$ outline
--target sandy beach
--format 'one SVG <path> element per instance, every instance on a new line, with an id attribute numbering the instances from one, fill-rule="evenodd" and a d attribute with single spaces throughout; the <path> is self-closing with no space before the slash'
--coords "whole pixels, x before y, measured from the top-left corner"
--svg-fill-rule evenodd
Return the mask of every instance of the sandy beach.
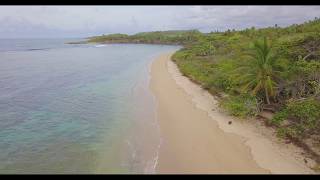
<path id="1" fill-rule="evenodd" d="M 184 76 L 182 76 L 177 67 L 170 59 L 172 53 L 167 54 L 163 54 L 154 61 L 151 67 L 151 76 L 150 87 L 157 101 L 157 118 L 159 123 L 161 136 L 162 139 L 159 154 L 158 162 L 156 168 L 156 173 L 266 173 L 314 173 L 303 161 L 303 157 L 299 155 L 302 151 L 293 145 L 281 143 L 271 138 L 272 132 L 264 129 L 256 124 L 249 121 L 242 121 L 229 116 L 222 112 L 218 107 L 217 102 L 214 97 Z M 229 126 L 228 121 L 234 122 Z"/>

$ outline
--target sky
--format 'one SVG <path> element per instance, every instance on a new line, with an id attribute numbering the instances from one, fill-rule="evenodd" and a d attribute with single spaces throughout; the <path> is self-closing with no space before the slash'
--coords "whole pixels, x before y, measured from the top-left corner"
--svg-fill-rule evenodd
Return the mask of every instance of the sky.
<path id="1" fill-rule="evenodd" d="M 280 26 L 287 26 L 296 23 L 300 23 L 320 17 L 320 6 L 0 6 L 0 38 L 64 38 L 68 37 L 72 38 L 85 37 L 96 35 L 115 33 L 120 33 L 133 34 L 139 32 L 166 30 L 198 29 L 203 32 L 208 32 L 217 30 L 222 31 L 229 29 L 242 29 L 254 26 L 258 28 L 272 26 L 276 24 Z"/>

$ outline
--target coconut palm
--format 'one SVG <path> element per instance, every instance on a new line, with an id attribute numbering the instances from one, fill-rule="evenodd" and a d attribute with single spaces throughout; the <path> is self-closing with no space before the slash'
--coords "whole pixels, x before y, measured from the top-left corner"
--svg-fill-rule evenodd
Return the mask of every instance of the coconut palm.
<path id="1" fill-rule="evenodd" d="M 270 97 L 274 97 L 275 95 L 277 84 L 277 80 L 279 76 L 280 71 L 278 71 L 275 63 L 276 59 L 271 53 L 271 47 L 268 42 L 266 38 L 264 38 L 263 41 L 255 41 L 253 44 L 253 49 L 252 53 L 249 53 L 249 57 L 244 65 L 240 67 L 237 71 L 241 73 L 239 77 L 240 79 L 240 83 L 242 86 L 242 91 L 248 92 L 248 91 L 255 95 L 258 93 L 263 93 L 267 104 L 270 104 Z"/>

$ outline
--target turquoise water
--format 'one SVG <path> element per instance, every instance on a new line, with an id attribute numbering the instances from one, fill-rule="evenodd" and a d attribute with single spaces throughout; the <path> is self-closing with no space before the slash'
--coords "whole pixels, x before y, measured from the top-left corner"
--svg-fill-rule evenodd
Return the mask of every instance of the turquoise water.
<path id="1" fill-rule="evenodd" d="M 157 150 L 160 140 L 155 115 L 155 101 L 148 88 L 149 75 L 148 68 L 154 57 L 166 52 L 177 50 L 177 46 L 145 45 L 107 45 L 103 46 L 91 45 L 65 45 L 60 41 L 54 41 L 57 45 L 46 48 L 38 48 L 31 50 L 27 44 L 21 49 L 10 48 L 4 48 L 7 44 L 1 43 L 2 49 L 0 56 L 0 173 L 91 173 L 95 172 L 118 173 L 134 173 L 153 172 L 156 161 Z"/>

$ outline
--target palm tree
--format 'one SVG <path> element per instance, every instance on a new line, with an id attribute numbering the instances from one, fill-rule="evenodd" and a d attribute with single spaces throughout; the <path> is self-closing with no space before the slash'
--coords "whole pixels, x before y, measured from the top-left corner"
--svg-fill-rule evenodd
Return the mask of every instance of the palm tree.
<path id="1" fill-rule="evenodd" d="M 275 62 L 276 58 L 271 53 L 271 47 L 268 42 L 266 38 L 264 38 L 263 41 L 255 41 L 253 44 L 253 49 L 252 53 L 249 53 L 249 57 L 246 64 L 242 66 L 236 70 L 241 73 L 239 77 L 240 79 L 240 83 L 242 86 L 242 91 L 248 92 L 249 90 L 254 95 L 260 92 L 264 94 L 267 104 L 270 104 L 270 97 L 274 97 L 277 84 L 276 80 L 278 79 L 280 71 L 278 71 Z"/>

